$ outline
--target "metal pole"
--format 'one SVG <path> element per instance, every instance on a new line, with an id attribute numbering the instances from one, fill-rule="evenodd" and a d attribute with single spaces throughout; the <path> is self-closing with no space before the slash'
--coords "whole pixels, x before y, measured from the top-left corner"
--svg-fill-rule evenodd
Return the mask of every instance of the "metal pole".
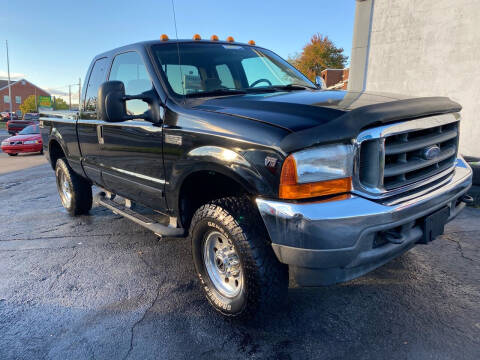
<path id="1" fill-rule="evenodd" d="M 9 59 L 8 45 L 8 41 L 6 39 L 6 45 L 7 63 L 8 80 L 8 84 L 9 100 L 9 110 L 11 114 L 12 112 L 12 104 L 11 89 L 10 78 Z"/>
<path id="2" fill-rule="evenodd" d="M 71 85 L 69 85 L 69 110 L 71 110 Z"/>
<path id="3" fill-rule="evenodd" d="M 79 99 L 78 100 L 78 110 L 80 113 L 81 107 L 81 78 L 79 78 L 79 80 L 78 87 L 79 85 L 78 95 Z"/>

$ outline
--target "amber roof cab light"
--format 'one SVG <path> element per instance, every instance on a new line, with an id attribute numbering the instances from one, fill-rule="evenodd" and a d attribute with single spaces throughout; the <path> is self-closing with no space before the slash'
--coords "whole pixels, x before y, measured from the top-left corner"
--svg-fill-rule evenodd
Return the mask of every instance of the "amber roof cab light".
<path id="1" fill-rule="evenodd" d="M 253 40 L 249 40 L 248 43 L 250 45 L 256 45 L 255 41 Z"/>
<path id="2" fill-rule="evenodd" d="M 166 34 L 162 34 L 160 37 L 161 41 L 168 41 L 169 39 L 169 38 Z"/>
<path id="3" fill-rule="evenodd" d="M 345 193 L 351 191 L 352 182 L 351 177 L 329 180 L 307 183 L 298 183 L 296 164 L 295 158 L 291 155 L 286 158 L 282 167 L 279 190 L 279 197 L 282 199 L 291 199 L 289 200 L 311 198 L 329 195 L 333 195 Z"/>
<path id="4" fill-rule="evenodd" d="M 193 37 L 193 40 L 197 40 L 195 41 L 201 40 L 201 36 L 199 34 L 195 34 Z"/>
<path id="5" fill-rule="evenodd" d="M 212 35 L 210 39 L 213 41 L 218 41 L 219 39 L 220 38 L 216 35 Z"/>
<path id="6" fill-rule="evenodd" d="M 226 39 L 227 42 L 234 42 L 235 41 L 233 37 L 232 36 L 228 36 Z"/>

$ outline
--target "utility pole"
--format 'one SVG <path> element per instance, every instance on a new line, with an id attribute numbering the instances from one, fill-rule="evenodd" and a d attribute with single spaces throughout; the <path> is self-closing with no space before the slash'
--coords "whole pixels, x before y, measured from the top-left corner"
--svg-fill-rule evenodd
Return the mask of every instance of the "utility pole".
<path id="1" fill-rule="evenodd" d="M 12 112 L 12 102 L 11 89 L 10 78 L 9 59 L 8 45 L 8 41 L 6 39 L 6 45 L 7 63 L 8 81 L 9 102 L 9 110 L 11 114 Z"/>
<path id="2" fill-rule="evenodd" d="M 71 110 L 71 85 L 69 85 L 69 110 Z"/>

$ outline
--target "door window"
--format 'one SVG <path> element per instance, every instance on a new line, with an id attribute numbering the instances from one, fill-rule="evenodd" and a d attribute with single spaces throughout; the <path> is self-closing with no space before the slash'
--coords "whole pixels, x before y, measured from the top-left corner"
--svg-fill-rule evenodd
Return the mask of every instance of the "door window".
<path id="1" fill-rule="evenodd" d="M 226 64 L 221 64 L 223 65 L 217 65 L 216 68 L 217 73 L 218 77 L 221 82 L 221 86 L 231 89 L 235 89 L 235 84 L 233 78 L 233 77 L 229 68 Z"/>
<path id="2" fill-rule="evenodd" d="M 166 75 L 168 79 L 170 85 L 175 92 L 179 94 L 186 94 L 198 92 L 202 89 L 202 83 L 198 68 L 196 66 L 188 65 L 168 64 L 162 64 L 162 68 Z"/>
<path id="3" fill-rule="evenodd" d="M 86 90 L 84 110 L 87 111 L 95 112 L 97 105 L 97 95 L 99 86 L 105 81 L 106 76 L 106 72 L 108 64 L 108 58 L 102 58 L 95 61 L 93 66 L 87 86 Z"/>
<path id="4" fill-rule="evenodd" d="M 144 63 L 140 56 L 137 52 L 128 52 L 117 55 L 114 60 L 110 74 L 109 80 L 116 80 L 124 82 L 126 95 L 137 95 L 152 89 L 152 83 Z M 129 100 L 126 104 L 128 115 L 139 115 L 148 110 L 148 104 L 141 100 Z"/>
<path id="5" fill-rule="evenodd" d="M 294 82 L 295 79 L 293 78 L 287 73 L 278 67 L 278 66 L 265 56 L 259 56 L 245 59 L 241 61 L 249 86 L 261 79 L 267 80 L 258 83 L 258 86 L 279 85 L 288 84 Z"/>

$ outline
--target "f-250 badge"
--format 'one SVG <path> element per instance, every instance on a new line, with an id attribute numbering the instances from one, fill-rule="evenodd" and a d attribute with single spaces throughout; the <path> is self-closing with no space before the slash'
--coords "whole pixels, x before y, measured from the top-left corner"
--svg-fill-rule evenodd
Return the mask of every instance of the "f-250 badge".
<path id="1" fill-rule="evenodd" d="M 265 166 L 269 168 L 275 168 L 277 163 L 277 159 L 273 157 L 267 156 L 265 159 Z"/>

